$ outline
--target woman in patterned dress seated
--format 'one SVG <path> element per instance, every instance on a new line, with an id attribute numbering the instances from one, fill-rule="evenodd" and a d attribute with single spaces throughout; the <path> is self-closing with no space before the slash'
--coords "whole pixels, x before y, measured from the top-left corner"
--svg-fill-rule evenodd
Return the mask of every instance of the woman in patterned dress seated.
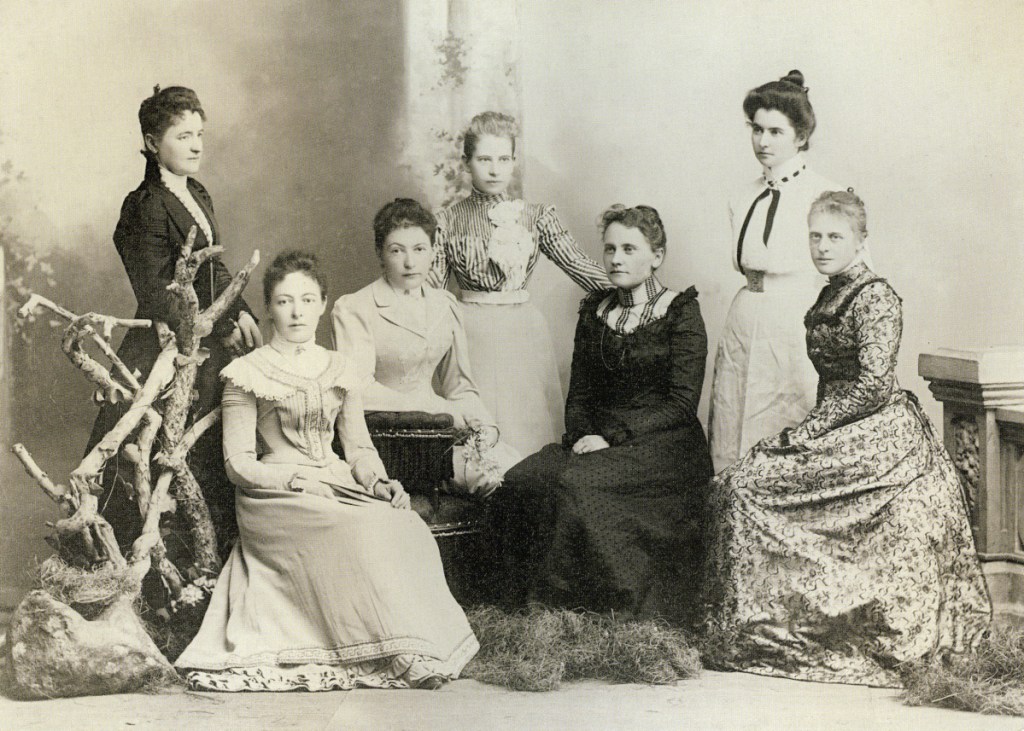
<path id="1" fill-rule="evenodd" d="M 484 498 L 498 487 L 506 470 L 521 459 L 518 452 L 497 440 L 498 432 L 494 420 L 482 402 L 472 378 L 461 308 L 452 293 L 424 285 L 434 256 L 433 245 L 438 223 L 433 215 L 412 199 L 396 199 L 379 210 L 374 219 L 375 247 L 384 275 L 359 291 L 339 298 L 332 310 L 334 345 L 344 356 L 354 358 L 369 382 L 363 393 L 364 408 L 370 411 L 418 411 L 452 415 L 456 429 L 470 428 L 477 435 L 467 447 L 455 447 L 453 451 L 455 484 Z"/>
<path id="2" fill-rule="evenodd" d="M 812 205 L 808 221 L 811 258 L 829 282 L 805 318 L 808 353 L 820 376 L 816 406 L 800 424 L 759 442 L 748 454 L 713 479 L 710 498 L 711 534 L 708 568 L 710 660 L 719 667 L 806 680 L 899 687 L 899 665 L 920 658 L 970 650 L 990 625 L 991 608 L 969 525 L 965 499 L 955 469 L 914 395 L 898 387 L 895 370 L 902 326 L 900 298 L 886 281 L 877 276 L 862 261 L 867 219 L 862 201 L 851 192 L 824 192 Z"/>
<path id="3" fill-rule="evenodd" d="M 196 690 L 326 690 L 358 687 L 434 688 L 455 677 L 478 649 L 476 638 L 446 584 L 436 543 L 422 519 L 409 509 L 409 498 L 400 484 L 389 478 L 372 444 L 364 422 L 359 373 L 354 360 L 315 344 L 316 326 L 327 304 L 324 284 L 313 255 L 295 252 L 279 255 L 264 276 L 264 298 L 275 328 L 272 341 L 223 369 L 224 454 L 228 474 L 235 485 L 239 538 L 220 576 L 199 633 L 176 662 Z M 331 441 L 336 428 L 347 460 L 333 453 Z"/>
<path id="4" fill-rule="evenodd" d="M 707 339 L 694 287 L 679 293 L 665 288 L 654 275 L 665 257 L 666 235 L 657 210 L 643 205 L 632 208 L 613 206 L 601 216 L 605 267 L 615 288 L 592 293 L 582 301 L 576 332 L 566 413 L 566 431 L 560 443 L 548 445 L 507 472 L 504 486 L 491 501 L 508 581 L 507 600 L 512 604 L 531 598 L 558 605 L 634 615 L 683 614 L 696 606 L 701 548 L 702 498 L 712 469 L 706 437 L 696 415 L 705 373 Z"/>
<path id="5" fill-rule="evenodd" d="M 444 289 L 453 274 L 458 285 L 472 372 L 484 405 L 496 421 L 504 441 L 522 454 L 530 454 L 559 437 L 563 427 L 563 399 L 558 367 L 549 329 L 543 315 L 530 301 L 526 286 L 542 253 L 579 285 L 590 292 L 609 286 L 603 268 L 584 254 L 560 221 L 553 206 L 512 198 L 508 191 L 515 168 L 517 125 L 510 115 L 486 111 L 472 118 L 463 139 L 463 161 L 472 181 L 471 195 L 439 211 L 436 255 L 428 280 L 433 285 Z"/>

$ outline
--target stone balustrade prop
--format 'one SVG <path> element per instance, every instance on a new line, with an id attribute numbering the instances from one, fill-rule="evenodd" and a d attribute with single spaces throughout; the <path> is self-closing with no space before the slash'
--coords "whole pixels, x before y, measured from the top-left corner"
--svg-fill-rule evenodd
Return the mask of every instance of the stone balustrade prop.
<path id="1" fill-rule="evenodd" d="M 942 349 L 919 355 L 918 374 L 928 381 L 931 392 L 943 406 L 943 432 L 945 446 L 952 456 L 965 486 L 973 531 L 998 620 L 1024 624 L 1024 453 L 1024 345 L 967 350 Z"/>

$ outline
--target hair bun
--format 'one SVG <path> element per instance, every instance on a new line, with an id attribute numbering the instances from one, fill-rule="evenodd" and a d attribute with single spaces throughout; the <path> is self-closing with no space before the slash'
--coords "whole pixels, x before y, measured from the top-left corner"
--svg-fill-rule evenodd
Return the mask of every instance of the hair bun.
<path id="1" fill-rule="evenodd" d="M 809 87 L 804 85 L 805 80 L 803 74 L 797 68 L 789 71 L 787 75 L 781 78 L 780 81 L 792 84 L 802 89 L 805 94 L 809 92 Z"/>
<path id="2" fill-rule="evenodd" d="M 161 85 L 157 84 L 153 87 L 153 94 L 155 95 L 159 94 L 160 90 L 160 86 Z"/>

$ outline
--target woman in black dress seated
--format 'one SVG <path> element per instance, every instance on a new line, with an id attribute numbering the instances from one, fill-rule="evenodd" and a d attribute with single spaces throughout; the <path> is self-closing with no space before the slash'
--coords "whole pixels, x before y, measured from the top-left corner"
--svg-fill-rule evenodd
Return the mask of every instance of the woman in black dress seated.
<path id="1" fill-rule="evenodd" d="M 706 437 L 696 415 L 704 377 L 708 342 L 694 287 L 680 293 L 665 288 L 654 275 L 665 258 L 666 234 L 657 210 L 647 206 L 613 206 L 601 216 L 605 268 L 616 289 L 593 292 L 583 300 L 576 330 L 563 443 L 549 445 L 506 472 L 505 487 L 494 496 L 493 515 L 507 580 L 506 599 L 509 604 L 534 599 L 562 606 L 637 615 L 671 613 L 694 604 L 700 552 L 701 496 L 712 472 Z M 670 597 L 685 607 L 669 607 L 664 601 Z"/>
<path id="2" fill-rule="evenodd" d="M 963 493 L 953 464 L 913 394 L 900 388 L 894 374 L 902 329 L 901 300 L 886 281 L 876 276 L 862 260 L 867 221 L 863 203 L 853 192 L 825 192 L 811 205 L 808 240 L 815 267 L 830 280 L 805 318 L 808 355 L 819 374 L 817 404 L 799 425 L 763 440 L 713 479 L 710 497 L 711 543 L 708 555 L 709 637 L 707 658 L 718 667 L 805 680 L 898 687 L 900 665 L 922 658 L 969 650 L 988 630 L 991 608 L 972 537 Z"/>

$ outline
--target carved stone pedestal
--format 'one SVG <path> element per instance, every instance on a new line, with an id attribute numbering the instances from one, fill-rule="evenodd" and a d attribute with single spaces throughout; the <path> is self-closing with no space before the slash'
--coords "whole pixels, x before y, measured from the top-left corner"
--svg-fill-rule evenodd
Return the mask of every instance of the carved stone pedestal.
<path id="1" fill-rule="evenodd" d="M 940 350 L 919 356 L 918 373 L 927 380 L 935 398 L 943 404 L 943 429 L 945 446 L 952 456 L 966 487 L 973 530 L 998 620 L 1024 623 L 1024 481 L 1022 474 L 1024 447 L 1024 346 L 972 350 Z"/>

